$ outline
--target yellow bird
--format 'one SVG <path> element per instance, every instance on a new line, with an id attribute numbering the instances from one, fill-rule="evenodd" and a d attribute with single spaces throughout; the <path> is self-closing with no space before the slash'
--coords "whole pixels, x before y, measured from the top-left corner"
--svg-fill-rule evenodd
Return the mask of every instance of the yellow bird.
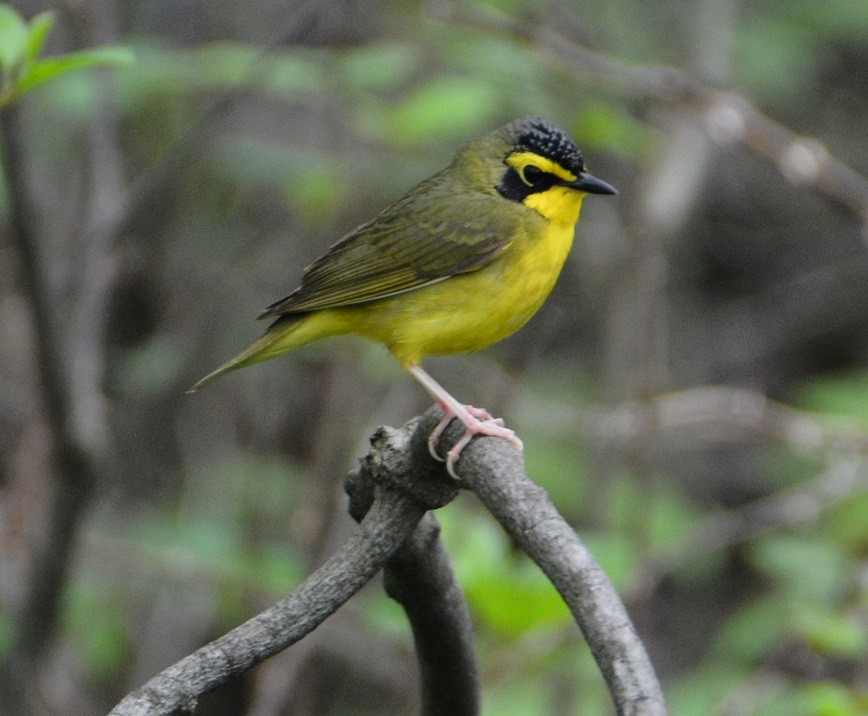
<path id="1" fill-rule="evenodd" d="M 269 359 L 311 342 L 333 335 L 356 334 L 382 343 L 441 405 L 445 416 L 428 441 L 434 457 L 440 436 L 453 417 L 465 425 L 465 435 L 447 454 L 447 469 L 455 477 L 454 466 L 463 448 L 476 434 L 508 438 L 521 450 L 520 439 L 486 411 L 461 404 L 420 367 L 423 356 L 476 351 L 492 345 L 516 331 L 536 313 L 553 288 L 573 242 L 575 228 L 585 194 L 616 194 L 616 189 L 586 172 L 582 153 L 566 133 L 545 119 L 536 117 L 514 121 L 475 140 L 459 151 L 450 165 L 418 185 L 370 221 L 350 232 L 305 270 L 300 286 L 285 298 L 266 308 L 259 317 L 275 319 L 261 339 L 192 386 L 191 393 L 227 372 Z"/>

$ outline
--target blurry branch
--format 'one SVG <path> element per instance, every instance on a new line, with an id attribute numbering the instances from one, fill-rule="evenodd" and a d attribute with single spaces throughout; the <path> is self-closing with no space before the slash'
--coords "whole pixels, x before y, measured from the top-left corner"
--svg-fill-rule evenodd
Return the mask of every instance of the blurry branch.
<path id="1" fill-rule="evenodd" d="M 387 591 L 405 607 L 412 626 L 420 661 L 424 714 L 470 714 L 478 712 L 478 679 L 473 651 L 473 637 L 467 610 L 438 537 L 434 518 L 421 520 L 425 512 L 448 503 L 457 491 L 455 483 L 447 479 L 443 467 L 427 454 L 427 438 L 442 413 L 435 407 L 400 429 L 380 428 L 372 439 L 372 450 L 346 482 L 351 514 L 361 520 L 359 529 L 340 550 L 286 599 L 172 666 L 120 702 L 111 713 L 115 716 L 192 712 L 198 697 L 300 639 L 321 623 L 385 565 Z M 520 457 L 506 442 L 483 437 L 466 447 L 458 467 L 463 486 L 473 490 L 516 542 L 537 563 L 559 591 L 585 635 L 611 693 L 618 714 L 666 714 L 664 699 L 650 661 L 612 584 L 573 531 L 555 509 L 547 494 L 525 475 Z M 463 431 L 453 423 L 442 440 L 444 450 L 449 448 Z"/>
<path id="2" fill-rule="evenodd" d="M 407 541 L 389 571 L 390 591 L 405 607 L 413 622 L 432 614 L 434 621 L 419 632 L 413 624 L 422 657 L 423 678 L 432 678 L 432 668 L 441 662 L 452 662 L 468 671 L 456 683 L 462 689 L 463 703 L 475 704 L 479 697 L 469 621 L 460 591 L 455 592 L 453 576 L 437 539 L 437 526 L 432 517 L 419 524 L 426 511 L 448 504 L 458 491 L 453 484 L 430 478 L 432 460 L 422 480 L 412 473 L 416 466 L 409 460 L 411 430 L 393 431 L 383 428 L 372 439 L 373 449 L 359 470 L 349 475 L 346 482 L 351 514 L 361 522 L 358 530 L 341 548 L 287 598 L 217 640 L 186 657 L 122 700 L 111 713 L 115 716 L 137 714 L 168 714 L 193 711 L 198 697 L 294 643 L 313 630 L 370 580 Z M 441 693 L 436 679 L 424 688 L 428 713 L 474 713 L 459 703 L 455 712 L 444 708 L 456 697 L 455 685 Z M 444 641 L 427 631 L 432 624 L 441 627 L 443 618 L 455 620 L 448 633 L 457 638 Z M 431 572 L 419 571 L 423 561 Z M 419 589 L 434 589 L 422 596 Z"/>
<path id="3" fill-rule="evenodd" d="M 799 135 L 764 114 L 744 96 L 707 85 L 676 68 L 665 65 L 637 65 L 621 61 L 582 46 L 551 30 L 536 24 L 528 17 L 515 19 L 479 5 L 467 5 L 447 0 L 430 0 L 427 7 L 432 16 L 444 21 L 521 41 L 546 52 L 556 61 L 609 89 L 618 88 L 639 98 L 688 105 L 702 112 L 708 132 L 718 141 L 739 141 L 752 151 L 773 161 L 787 180 L 812 186 L 857 214 L 863 223 L 868 224 L 868 180 L 829 152 L 819 140 Z"/>
<path id="4" fill-rule="evenodd" d="M 37 665 L 56 627 L 60 595 L 65 583 L 76 535 L 95 480 L 94 456 L 82 436 L 81 427 L 77 423 L 65 366 L 61 360 L 66 351 L 55 317 L 57 309 L 40 255 L 35 211 L 30 203 L 24 163 L 22 133 L 17 107 L 8 105 L 0 114 L 0 129 L 7 185 L 11 203 L 12 240 L 18 255 L 23 286 L 28 302 L 32 308 L 37 351 L 35 361 L 47 423 L 51 434 L 55 480 L 46 534 L 31 564 L 22 610 L 19 616 L 15 647 L 4 662 L 0 691 L 5 691 L 3 701 L 14 711 L 24 712 L 23 703 Z"/>
<path id="5" fill-rule="evenodd" d="M 757 391 L 721 386 L 706 386 L 656 396 L 643 403 L 628 403 L 609 409 L 583 411 L 579 419 L 581 432 L 589 438 L 609 443 L 628 444 L 637 439 L 645 428 L 645 411 L 653 410 L 658 434 L 705 425 L 729 426 L 779 440 L 798 451 L 826 450 L 840 452 L 856 451 L 868 454 L 868 425 L 838 416 L 822 416 L 790 407 L 772 400 Z M 715 439 L 726 437 L 716 432 Z"/>
<path id="6" fill-rule="evenodd" d="M 863 456 L 836 461 L 818 478 L 805 485 L 782 491 L 735 509 L 711 515 L 702 520 L 672 548 L 653 557 L 639 569 L 630 592 L 630 601 L 650 595 L 660 582 L 686 564 L 706 554 L 745 543 L 778 528 L 811 522 L 815 520 L 826 510 L 868 489 L 868 458 Z"/>
<path id="7" fill-rule="evenodd" d="M 656 433 L 662 438 L 677 430 L 714 426 L 714 440 L 728 439 L 719 429 L 728 427 L 779 440 L 797 452 L 824 451 L 830 454 L 828 468 L 812 481 L 768 496 L 738 508 L 706 517 L 673 548 L 652 558 L 640 569 L 631 592 L 631 600 L 649 594 L 657 584 L 685 564 L 703 555 L 747 542 L 774 529 L 813 521 L 826 510 L 868 489 L 868 425 L 838 416 L 823 416 L 780 404 L 755 391 L 725 387 L 701 387 L 655 397 L 646 403 L 623 405 L 610 410 L 589 411 L 581 417 L 582 433 L 591 438 L 619 444 L 631 444 L 646 428 L 645 411 L 654 410 Z"/>
<path id="8" fill-rule="evenodd" d="M 110 102 L 101 102 L 91 134 L 90 221 L 85 233 L 85 253 L 68 336 L 61 334 L 55 315 L 63 312 L 52 294 L 40 256 L 35 211 L 28 198 L 21 126 L 16 106 L 6 106 L 0 114 L 6 185 L 10 196 L 13 241 L 20 260 L 23 287 L 33 311 L 37 350 L 36 361 L 43 403 L 52 437 L 56 477 L 45 537 L 33 560 L 19 623 L 16 646 L 0 674 L 0 691 L 8 692 L 4 702 L 15 711 L 24 711 L 24 701 L 38 671 L 36 667 L 56 628 L 58 608 L 76 539 L 109 439 L 101 390 L 104 370 L 106 308 L 116 276 L 112 269 L 111 253 L 122 235 L 142 216 L 165 185 L 174 178 L 201 146 L 214 119 L 223 114 L 247 84 L 243 81 L 216 98 L 184 136 L 180 138 L 128 189 L 123 191 L 116 120 Z M 115 38 L 116 6 L 109 0 L 94 1 L 94 37 L 80 38 L 82 43 L 102 44 Z M 293 15 L 274 45 L 303 29 L 320 3 L 306 0 Z M 244 80 L 248 81 L 267 55 L 267 48 L 251 65 Z M 61 358 L 70 355 L 69 366 Z"/>

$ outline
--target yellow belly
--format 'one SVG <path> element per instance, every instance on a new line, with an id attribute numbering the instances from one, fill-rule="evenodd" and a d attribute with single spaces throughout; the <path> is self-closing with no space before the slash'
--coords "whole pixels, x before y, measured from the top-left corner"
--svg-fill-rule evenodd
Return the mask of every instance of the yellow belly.
<path id="1" fill-rule="evenodd" d="M 439 283 L 376 303 L 336 310 L 334 318 L 347 322 L 349 331 L 386 344 L 392 353 L 406 365 L 416 364 L 426 355 L 440 355 L 480 350 L 505 338 L 525 324 L 541 306 L 552 290 L 572 245 L 579 206 L 561 222 L 538 221 L 537 230 L 516 238 L 504 254 L 489 265 L 477 271 L 453 277 Z"/>

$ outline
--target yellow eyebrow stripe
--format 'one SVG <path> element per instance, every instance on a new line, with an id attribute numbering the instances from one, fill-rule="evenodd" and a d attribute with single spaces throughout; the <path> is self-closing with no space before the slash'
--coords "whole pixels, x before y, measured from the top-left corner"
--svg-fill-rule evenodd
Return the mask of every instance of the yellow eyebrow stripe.
<path id="1" fill-rule="evenodd" d="M 532 152 L 516 152 L 508 156 L 505 161 L 509 165 L 518 170 L 529 165 L 534 165 L 544 172 L 552 174 L 565 181 L 575 181 L 578 177 L 555 162 Z"/>

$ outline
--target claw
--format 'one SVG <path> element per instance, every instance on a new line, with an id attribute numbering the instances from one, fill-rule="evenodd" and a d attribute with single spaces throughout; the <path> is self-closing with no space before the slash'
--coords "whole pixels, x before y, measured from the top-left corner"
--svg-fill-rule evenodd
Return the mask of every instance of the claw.
<path id="1" fill-rule="evenodd" d="M 441 404 L 441 408 L 445 415 L 431 433 L 428 439 L 428 449 L 433 458 L 441 462 L 446 460 L 439 455 L 436 448 L 439 444 L 440 438 L 452 420 L 458 417 L 447 405 Z M 487 410 L 468 405 L 464 405 L 465 410 L 474 418 L 483 422 L 487 422 L 492 421 L 499 425 L 503 425 L 503 419 L 494 419 Z"/>
<path id="2" fill-rule="evenodd" d="M 483 435 L 503 438 L 510 441 L 521 453 L 523 444 L 513 431 L 505 427 L 502 419 L 494 419 L 489 412 L 483 409 L 462 405 L 445 390 L 418 365 L 411 364 L 406 366 L 414 376 L 437 401 L 445 414 L 428 438 L 428 449 L 432 456 L 439 461 L 445 460 L 436 451 L 443 432 L 454 418 L 458 418 L 465 426 L 465 433 L 447 454 L 445 461 L 448 473 L 454 478 L 459 479 L 454 469 L 462 451 L 475 435 Z"/>
<path id="3" fill-rule="evenodd" d="M 480 435 L 498 437 L 508 440 L 521 452 L 523 451 L 523 443 L 512 430 L 504 427 L 502 419 L 493 419 L 482 422 L 478 420 L 466 425 L 466 432 L 447 454 L 446 464 L 447 472 L 456 480 L 460 479 L 455 471 L 455 464 L 463 450 L 475 436 Z"/>

